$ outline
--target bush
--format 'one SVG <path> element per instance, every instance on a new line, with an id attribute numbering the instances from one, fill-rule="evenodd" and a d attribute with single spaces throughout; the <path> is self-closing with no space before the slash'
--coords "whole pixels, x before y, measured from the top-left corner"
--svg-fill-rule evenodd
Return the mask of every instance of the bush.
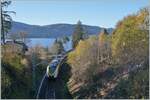
<path id="1" fill-rule="evenodd" d="M 23 56 L 17 53 L 5 52 L 4 49 L 8 51 L 8 49 L 12 49 L 6 46 L 4 47 L 6 48 L 2 47 L 3 54 L 2 52 L 2 76 L 1 74 L 2 80 L 2 98 L 30 98 L 30 91 L 32 86 L 31 85 L 31 74 L 30 69 L 29 67 L 24 65 L 21 61 L 26 58 L 23 57 Z"/>

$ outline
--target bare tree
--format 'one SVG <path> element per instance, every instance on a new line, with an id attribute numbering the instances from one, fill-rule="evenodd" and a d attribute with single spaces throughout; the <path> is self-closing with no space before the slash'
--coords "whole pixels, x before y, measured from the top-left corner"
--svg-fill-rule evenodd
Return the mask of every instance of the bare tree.
<path id="1" fill-rule="evenodd" d="M 20 39 L 25 43 L 26 38 L 27 34 L 26 32 L 20 32 L 19 35 L 20 35 Z"/>

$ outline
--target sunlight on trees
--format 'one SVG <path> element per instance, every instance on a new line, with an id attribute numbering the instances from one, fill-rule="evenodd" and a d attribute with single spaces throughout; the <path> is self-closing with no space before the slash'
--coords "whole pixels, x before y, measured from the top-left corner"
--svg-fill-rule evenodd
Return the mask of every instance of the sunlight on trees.
<path id="1" fill-rule="evenodd" d="M 98 38 L 96 37 L 91 37 L 91 35 L 88 39 L 80 40 L 74 51 L 70 52 L 68 56 L 68 62 L 72 68 L 72 75 L 71 79 L 75 81 L 79 84 L 80 83 L 84 83 L 79 90 L 87 93 L 81 93 L 81 95 L 83 95 L 87 97 L 90 95 L 95 94 L 88 92 L 87 87 L 90 91 L 95 89 L 94 93 L 97 89 L 97 87 L 101 88 L 101 85 L 105 87 L 105 83 L 107 83 L 113 76 L 117 76 L 119 73 L 122 74 L 127 70 L 133 72 L 128 72 L 129 78 L 128 80 L 120 80 L 120 82 L 118 82 L 118 86 L 116 91 L 112 91 L 112 94 L 108 95 L 108 98 L 148 98 L 148 74 L 147 69 L 149 51 L 148 47 L 149 40 L 148 27 L 149 23 L 147 19 L 148 15 L 148 10 L 144 8 L 140 10 L 137 14 L 127 16 L 123 20 L 119 21 L 112 35 L 109 35 L 105 29 L 104 30 L 103 32 L 99 34 Z M 111 76 L 108 75 L 111 73 Z M 142 83 L 145 82 L 147 83 Z M 142 87 L 140 86 L 143 85 Z"/>
<path id="2" fill-rule="evenodd" d="M 124 64 L 130 63 L 128 64 L 134 63 L 139 64 L 146 59 L 148 59 L 145 57 L 148 57 L 148 41 L 149 35 L 147 30 L 141 29 L 140 25 L 141 26 L 145 26 L 145 20 L 148 15 L 148 10 L 147 13 L 144 9 L 144 13 L 142 9 L 141 11 L 142 12 L 136 15 L 132 15 L 125 17 L 117 27 L 114 33 L 113 32 L 112 45 L 112 53 L 114 58 L 117 58 L 117 63 Z"/>

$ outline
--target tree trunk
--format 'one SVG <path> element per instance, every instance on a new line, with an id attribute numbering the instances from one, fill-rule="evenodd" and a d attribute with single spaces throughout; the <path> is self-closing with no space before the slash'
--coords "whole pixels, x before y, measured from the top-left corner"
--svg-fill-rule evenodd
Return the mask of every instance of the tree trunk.
<path id="1" fill-rule="evenodd" d="M 2 35 L 1 33 L 2 37 L 1 36 L 2 40 L 2 43 L 5 44 L 5 40 L 4 27 L 3 22 L 4 20 L 2 14 L 3 16 L 2 11 L 3 10 L 1 5 L 1 31 Z"/>

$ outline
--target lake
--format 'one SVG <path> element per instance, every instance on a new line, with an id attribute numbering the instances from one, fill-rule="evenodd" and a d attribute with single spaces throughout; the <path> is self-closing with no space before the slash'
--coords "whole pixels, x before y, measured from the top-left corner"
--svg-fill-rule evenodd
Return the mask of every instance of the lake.
<path id="1" fill-rule="evenodd" d="M 44 47 L 48 47 L 48 48 L 52 46 L 55 40 L 55 38 L 30 38 L 28 43 L 27 41 L 27 45 L 30 47 L 32 47 L 36 45 L 42 45 Z M 67 51 L 71 49 L 72 47 L 72 43 L 70 38 L 70 41 L 65 44 L 64 45 L 64 49 Z"/>

